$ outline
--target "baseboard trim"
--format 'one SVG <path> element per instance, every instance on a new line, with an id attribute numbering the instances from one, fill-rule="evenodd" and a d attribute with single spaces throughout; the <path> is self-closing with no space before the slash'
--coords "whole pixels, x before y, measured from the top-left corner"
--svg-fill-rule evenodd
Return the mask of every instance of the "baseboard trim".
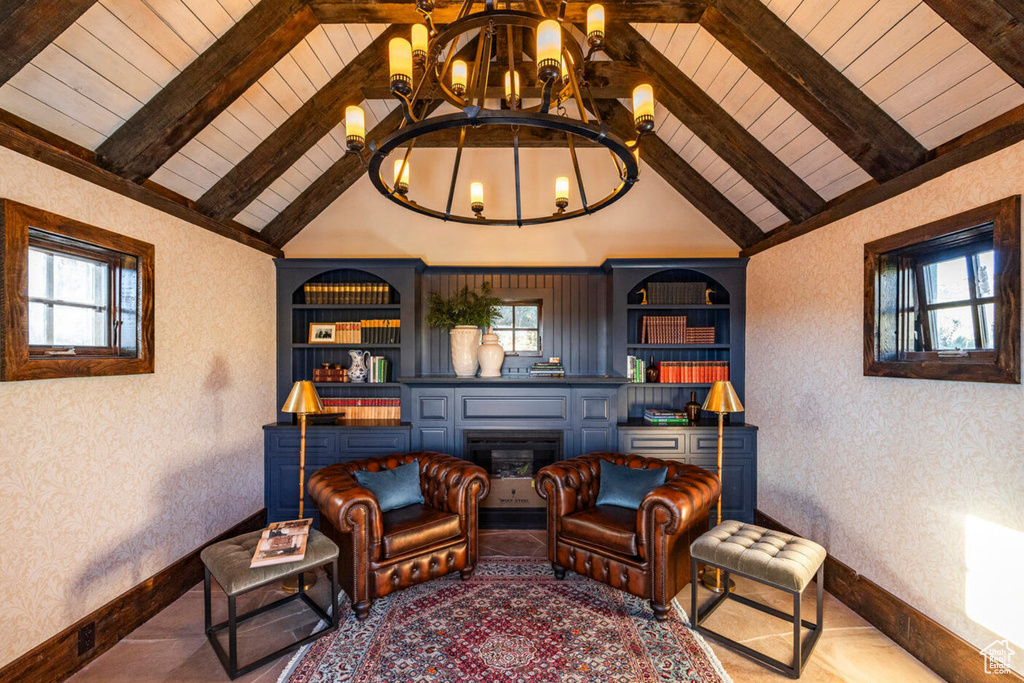
<path id="1" fill-rule="evenodd" d="M 1024 678 L 1016 674 L 986 674 L 983 656 L 976 647 L 937 622 L 830 555 L 826 558 L 825 589 L 880 631 L 944 679 L 953 683 L 1024 682 Z M 786 533 L 801 535 L 759 510 L 755 510 L 755 524 Z"/>
<path id="2" fill-rule="evenodd" d="M 53 683 L 65 680 L 184 594 L 204 578 L 199 551 L 212 543 L 264 527 L 268 511 L 264 508 L 257 512 L 75 623 L 12 662 L 0 669 L 0 683 Z M 78 654 L 79 630 L 94 623 L 95 646 L 82 655 Z"/>

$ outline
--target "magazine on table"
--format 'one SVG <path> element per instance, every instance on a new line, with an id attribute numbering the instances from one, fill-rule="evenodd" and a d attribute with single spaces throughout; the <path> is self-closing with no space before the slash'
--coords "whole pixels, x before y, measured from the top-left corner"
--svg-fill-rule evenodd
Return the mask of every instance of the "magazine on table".
<path id="1" fill-rule="evenodd" d="M 263 534 L 264 539 L 291 535 L 308 534 L 312 519 L 302 519 L 277 522 L 270 524 Z"/>
<path id="2" fill-rule="evenodd" d="M 304 519 L 272 523 L 262 534 L 250 564 L 251 568 L 301 561 L 304 557 L 310 529 L 311 519 Z"/>

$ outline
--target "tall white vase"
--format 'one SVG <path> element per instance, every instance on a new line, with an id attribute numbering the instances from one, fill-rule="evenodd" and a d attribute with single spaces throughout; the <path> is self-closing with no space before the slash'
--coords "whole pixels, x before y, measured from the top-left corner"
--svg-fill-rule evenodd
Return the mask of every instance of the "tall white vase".
<path id="1" fill-rule="evenodd" d="M 479 347 L 477 352 L 480 365 L 480 377 L 500 377 L 505 354 L 504 350 L 498 342 L 498 335 L 491 333 L 482 335 L 482 343 Z"/>
<path id="2" fill-rule="evenodd" d="M 452 365 L 458 377 L 475 377 L 478 367 L 477 348 L 480 344 L 481 336 L 480 328 L 468 325 L 458 325 L 450 331 Z"/>

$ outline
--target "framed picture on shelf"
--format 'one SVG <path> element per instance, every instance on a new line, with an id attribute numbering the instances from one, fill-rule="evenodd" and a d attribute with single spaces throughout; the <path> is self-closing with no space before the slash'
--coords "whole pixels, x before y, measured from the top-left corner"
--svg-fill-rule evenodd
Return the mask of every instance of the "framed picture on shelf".
<path id="1" fill-rule="evenodd" d="M 310 323 L 309 328 L 309 343 L 337 343 L 336 324 L 332 322 L 328 323 Z"/>

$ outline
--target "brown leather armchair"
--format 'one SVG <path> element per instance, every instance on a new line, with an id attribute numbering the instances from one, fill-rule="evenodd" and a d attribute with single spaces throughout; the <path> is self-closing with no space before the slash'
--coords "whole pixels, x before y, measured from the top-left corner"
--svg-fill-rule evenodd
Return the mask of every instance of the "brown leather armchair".
<path id="1" fill-rule="evenodd" d="M 316 472 L 309 480 L 307 490 L 319 509 L 321 531 L 339 546 L 339 583 L 350 597 L 357 619 L 368 618 L 371 600 L 458 570 L 464 580 L 470 578 L 477 562 L 478 544 L 478 506 L 489 490 L 489 477 L 484 469 L 461 459 L 434 452 L 413 452 L 372 458 L 331 465 Z M 420 483 L 425 502 L 382 513 L 373 494 L 359 485 L 353 473 L 358 470 L 378 471 L 395 468 L 413 461 L 419 461 Z"/>
<path id="2" fill-rule="evenodd" d="M 671 600 L 690 580 L 690 543 L 708 529 L 709 510 L 720 495 L 721 487 L 717 476 L 697 466 L 670 461 L 616 453 L 594 453 L 543 467 L 536 476 L 538 494 L 547 500 L 548 550 L 556 578 L 563 579 L 567 568 L 650 601 L 657 621 L 667 620 Z M 669 467 L 665 483 L 648 493 L 637 511 L 610 505 L 596 506 L 602 462 L 648 469 Z"/>

